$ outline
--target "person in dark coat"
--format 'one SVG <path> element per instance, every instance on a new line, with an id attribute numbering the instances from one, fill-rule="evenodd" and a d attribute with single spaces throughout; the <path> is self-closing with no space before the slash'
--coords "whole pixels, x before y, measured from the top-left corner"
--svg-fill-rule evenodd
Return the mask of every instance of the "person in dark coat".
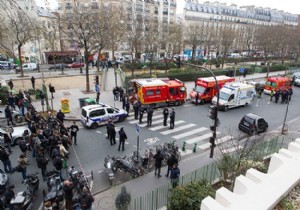
<path id="1" fill-rule="evenodd" d="M 198 92 L 196 92 L 195 101 L 196 107 L 198 104 L 199 96 Z"/>
<path id="2" fill-rule="evenodd" d="M 12 115 L 12 111 L 11 111 L 9 106 L 7 106 L 4 111 L 5 111 L 5 116 L 7 120 L 7 125 L 9 126 L 11 122 L 12 125 L 16 125 L 13 123 Z"/>
<path id="3" fill-rule="evenodd" d="M 110 140 L 111 127 L 112 123 L 111 119 L 109 119 L 107 125 L 106 123 L 107 137 L 106 138 Z"/>
<path id="4" fill-rule="evenodd" d="M 35 77 L 33 75 L 31 78 L 32 88 L 35 89 Z"/>
<path id="5" fill-rule="evenodd" d="M 59 120 L 62 122 L 60 123 L 64 123 L 65 114 L 60 110 L 59 110 L 56 116 L 58 120 Z"/>
<path id="6" fill-rule="evenodd" d="M 122 87 L 119 87 L 119 97 L 120 101 L 122 101 L 124 96 L 124 91 Z"/>
<path id="7" fill-rule="evenodd" d="M 11 131 L 10 131 L 7 129 L 5 133 L 3 133 L 4 142 L 7 146 L 9 154 L 10 154 L 12 153 L 11 146 L 13 142 Z"/>
<path id="8" fill-rule="evenodd" d="M 73 121 L 73 125 L 72 125 L 67 129 L 71 131 L 71 140 L 75 139 L 74 140 L 74 144 L 77 145 L 77 133 L 79 130 L 78 126 L 76 125 L 76 121 Z"/>
<path id="9" fill-rule="evenodd" d="M 130 107 L 130 103 L 127 99 L 126 101 L 125 104 L 125 108 L 128 115 L 129 113 Z"/>
<path id="10" fill-rule="evenodd" d="M 144 110 L 140 105 L 139 110 L 139 123 L 144 123 L 142 122 L 144 111 Z"/>
<path id="11" fill-rule="evenodd" d="M 15 194 L 13 190 L 15 187 L 15 185 L 9 185 L 8 188 L 4 194 L 4 202 L 5 206 L 11 210 L 14 209 L 12 205 L 10 204 L 11 200 L 15 197 Z"/>
<path id="12" fill-rule="evenodd" d="M 118 151 L 120 151 L 120 147 L 122 146 L 122 151 L 124 151 L 124 148 L 125 140 L 127 140 L 127 136 L 123 128 L 124 127 L 121 127 L 119 133 L 119 144 Z"/>
<path id="13" fill-rule="evenodd" d="M 288 95 L 288 91 L 287 90 L 283 90 L 282 93 L 282 98 L 281 103 L 284 104 L 282 103 L 287 103 Z"/>
<path id="14" fill-rule="evenodd" d="M 288 100 L 291 101 L 291 97 L 293 93 L 293 89 L 291 88 L 289 88 L 288 91 Z"/>
<path id="15" fill-rule="evenodd" d="M 44 157 L 41 153 L 39 153 L 36 158 L 36 160 L 38 168 L 42 169 L 41 170 L 41 173 L 44 180 L 45 182 L 46 177 L 47 165 L 49 161 L 49 159 Z"/>
<path id="16" fill-rule="evenodd" d="M 58 154 L 53 160 L 53 165 L 56 171 L 58 171 L 60 175 L 61 180 L 63 180 L 62 171 L 63 166 L 63 162 L 61 156 L 59 154 L 58 152 Z"/>
<path id="17" fill-rule="evenodd" d="M 275 93 L 274 95 L 275 99 L 275 103 L 278 103 L 280 95 L 280 90 L 278 89 Z"/>
<path id="18" fill-rule="evenodd" d="M 161 177 L 160 172 L 161 174 L 161 169 L 163 158 L 163 157 L 160 150 L 156 151 L 158 152 L 152 157 L 155 159 L 155 175 L 158 175 L 156 176 Z"/>
<path id="19" fill-rule="evenodd" d="M 153 109 L 150 105 L 147 109 L 147 127 L 150 127 L 152 124 L 153 110 Z"/>
<path id="20" fill-rule="evenodd" d="M 92 203 L 94 202 L 94 198 L 93 197 L 90 193 L 87 187 L 83 187 L 82 192 L 78 198 L 79 204 L 80 202 L 80 208 L 83 210 L 91 210 L 92 208 Z"/>
<path id="21" fill-rule="evenodd" d="M 15 99 L 11 93 L 8 95 L 8 100 L 7 98 L 9 106 L 11 106 L 13 110 L 14 109 L 15 111 Z"/>
<path id="22" fill-rule="evenodd" d="M 138 119 L 138 115 L 139 109 L 138 103 L 136 100 L 133 105 L 135 119 Z"/>
<path id="23" fill-rule="evenodd" d="M 21 138 L 18 142 L 19 147 L 24 156 L 27 157 L 27 148 L 28 150 L 27 144 L 24 138 L 25 137 Z"/>
<path id="24" fill-rule="evenodd" d="M 2 162 L 4 167 L 4 171 L 7 173 L 11 173 L 12 171 L 12 169 L 11 162 L 9 158 L 9 154 L 6 152 L 5 148 L 4 148 L 0 146 L 0 159 Z"/>
<path id="25" fill-rule="evenodd" d="M 169 115 L 169 111 L 167 107 L 165 107 L 163 111 L 163 119 L 164 117 L 163 124 L 165 126 L 167 126 L 167 120 Z"/>
<path id="26" fill-rule="evenodd" d="M 174 163 L 173 166 L 171 173 L 171 176 L 170 176 L 173 189 L 174 187 L 175 189 L 178 185 L 180 174 L 180 169 L 178 168 L 178 164 L 176 163 Z"/>
<path id="27" fill-rule="evenodd" d="M 72 210 L 72 206 L 73 192 L 73 188 L 75 188 L 76 184 L 77 183 L 74 183 L 68 180 L 66 180 L 63 182 L 63 186 L 65 201 L 65 209 L 68 210 Z"/>
<path id="28" fill-rule="evenodd" d="M 172 156 L 167 160 L 167 166 L 168 166 L 167 170 L 167 174 L 164 176 L 169 177 L 169 175 L 172 170 L 174 164 L 178 164 L 178 161 L 174 154 L 170 155 Z"/>
<path id="29" fill-rule="evenodd" d="M 116 144 L 116 133 L 115 126 L 113 122 L 111 122 L 109 131 L 110 133 L 110 140 L 111 146 Z"/>
<path id="30" fill-rule="evenodd" d="M 170 129 L 174 129 L 175 123 L 175 110 L 176 109 L 172 108 L 172 112 L 170 114 Z"/>
<path id="31" fill-rule="evenodd" d="M 12 79 L 10 79 L 8 83 L 8 87 L 9 86 L 12 91 L 14 86 Z"/>

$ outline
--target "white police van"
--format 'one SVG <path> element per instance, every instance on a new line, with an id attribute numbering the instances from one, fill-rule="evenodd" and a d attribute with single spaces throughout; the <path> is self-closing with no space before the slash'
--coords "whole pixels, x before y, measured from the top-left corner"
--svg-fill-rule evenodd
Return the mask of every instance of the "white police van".
<path id="1" fill-rule="evenodd" d="M 83 106 L 81 112 L 81 120 L 82 124 L 86 127 L 95 129 L 99 126 L 107 124 L 108 120 L 112 120 L 112 122 L 124 121 L 128 115 L 128 114 L 125 110 L 116 108 L 117 107 L 112 107 L 108 105 L 104 104 L 97 104 L 93 105 Z"/>

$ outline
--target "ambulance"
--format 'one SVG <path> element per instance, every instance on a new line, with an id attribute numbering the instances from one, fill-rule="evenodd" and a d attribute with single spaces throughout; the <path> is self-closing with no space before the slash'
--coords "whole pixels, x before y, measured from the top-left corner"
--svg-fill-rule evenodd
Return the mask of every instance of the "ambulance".
<path id="1" fill-rule="evenodd" d="M 270 94 L 272 89 L 275 93 L 278 89 L 282 90 L 283 89 L 287 89 L 292 88 L 292 79 L 291 79 L 287 77 L 282 76 L 278 76 L 276 77 L 269 77 L 266 82 L 264 86 L 264 93 L 266 94 Z"/>
<path id="2" fill-rule="evenodd" d="M 150 105 L 154 108 L 169 105 L 179 105 L 185 103 L 187 94 L 186 92 L 186 88 L 184 83 L 177 79 L 171 80 L 167 78 L 163 79 L 153 78 L 146 79 L 139 79 L 131 80 L 130 83 L 132 90 L 128 92 L 131 93 L 129 98 L 132 103 L 136 100 L 140 101 L 141 105 L 146 108 Z"/>
<path id="3" fill-rule="evenodd" d="M 196 103 L 196 96 L 198 93 L 198 98 L 197 103 L 202 104 L 203 104 L 206 102 L 211 102 L 212 98 L 216 95 L 217 91 L 216 84 L 214 77 L 207 77 L 203 78 L 198 78 L 195 82 L 195 86 L 191 92 L 190 94 L 190 98 L 192 103 Z M 220 76 L 216 76 L 216 78 L 218 82 L 219 89 L 220 89 L 227 83 L 236 81 L 235 80 L 235 78 L 230 77 L 222 75 Z"/>
<path id="4" fill-rule="evenodd" d="M 219 106 L 218 104 L 219 109 L 226 111 L 230 110 L 229 109 L 241 106 L 246 106 L 252 103 L 256 95 L 256 93 L 255 88 L 251 85 L 244 83 L 236 82 L 232 82 L 234 83 L 229 83 L 224 85 L 222 89 L 220 89 L 219 96 Z M 214 96 L 212 103 L 216 105 L 217 103 L 217 98 L 218 97 Z"/>

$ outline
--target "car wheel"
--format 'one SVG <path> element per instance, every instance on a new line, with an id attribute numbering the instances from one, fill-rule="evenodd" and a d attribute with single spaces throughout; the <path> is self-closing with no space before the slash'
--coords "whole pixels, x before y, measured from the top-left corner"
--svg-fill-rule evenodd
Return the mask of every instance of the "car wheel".
<path id="1" fill-rule="evenodd" d="M 19 115 L 15 116 L 15 121 L 18 123 L 22 123 L 23 121 L 23 117 Z"/>
<path id="2" fill-rule="evenodd" d="M 175 103 L 175 106 L 179 106 L 180 104 L 179 100 L 178 102 L 177 100 Z"/>
<path id="3" fill-rule="evenodd" d="M 224 110 L 226 113 L 229 109 L 229 107 L 227 106 L 225 106 Z"/>
<path id="4" fill-rule="evenodd" d="M 203 105 L 205 102 L 203 98 L 200 102 L 200 105 Z"/>
<path id="5" fill-rule="evenodd" d="M 94 122 L 93 124 L 92 122 L 91 129 L 96 129 L 98 126 L 98 124 Z"/>
<path id="6" fill-rule="evenodd" d="M 248 103 L 244 103 L 246 104 L 243 106 L 247 107 L 248 105 Z"/>
<path id="7" fill-rule="evenodd" d="M 22 138 L 20 137 L 16 138 L 14 141 L 14 145 L 18 145 L 20 140 L 22 140 Z"/>
<path id="8" fill-rule="evenodd" d="M 126 118 L 127 117 L 120 117 L 119 120 L 119 122 L 123 122 Z"/>

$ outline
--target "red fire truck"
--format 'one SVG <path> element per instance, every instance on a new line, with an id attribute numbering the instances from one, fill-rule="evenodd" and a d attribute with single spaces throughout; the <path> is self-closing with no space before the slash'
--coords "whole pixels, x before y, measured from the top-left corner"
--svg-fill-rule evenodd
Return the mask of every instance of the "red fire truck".
<path id="1" fill-rule="evenodd" d="M 184 83 L 177 79 L 173 80 L 167 79 L 150 78 L 148 79 L 135 79 L 130 81 L 130 86 L 131 84 L 132 90 L 128 92 L 130 93 L 130 100 L 132 103 L 136 100 L 140 101 L 140 102 L 144 108 L 150 105 L 153 107 L 161 107 L 167 105 L 179 105 L 185 102 L 187 94 L 186 92 L 186 88 Z"/>
<path id="2" fill-rule="evenodd" d="M 198 93 L 198 98 L 197 103 L 203 104 L 206 102 L 210 102 L 212 99 L 216 94 L 217 93 L 216 84 L 214 77 L 207 77 L 205 78 L 198 78 L 195 82 L 195 88 L 193 88 L 193 90 L 190 94 L 190 96 L 192 103 L 196 103 L 196 97 Z M 235 78 L 222 75 L 220 76 L 216 76 L 216 78 L 218 82 L 219 89 L 220 89 L 227 83 L 236 81 L 235 80 Z"/>
<path id="3" fill-rule="evenodd" d="M 272 89 L 275 93 L 278 89 L 282 90 L 292 88 L 292 79 L 291 79 L 287 77 L 282 76 L 279 76 L 275 77 L 269 77 L 266 82 L 264 86 L 264 93 L 266 94 L 270 94 Z"/>

